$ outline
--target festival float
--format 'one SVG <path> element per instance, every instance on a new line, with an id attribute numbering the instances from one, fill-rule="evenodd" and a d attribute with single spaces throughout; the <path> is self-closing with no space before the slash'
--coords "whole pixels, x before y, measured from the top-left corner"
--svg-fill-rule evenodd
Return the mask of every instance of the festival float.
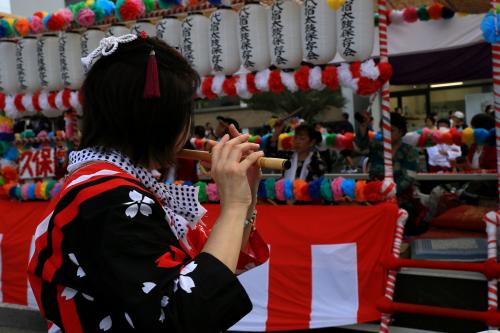
<path id="1" fill-rule="evenodd" d="M 208 2 L 165 0 L 97 0 L 80 2 L 52 13 L 36 12 L 30 18 L 0 19 L 0 209 L 2 216 L 0 234 L 2 265 L 1 301 L 38 309 L 24 271 L 36 240 L 35 229 L 49 201 L 61 190 L 68 155 L 79 143 L 78 119 L 82 114 L 82 96 L 79 90 L 85 77 L 85 69 L 80 60 L 95 48 L 104 37 L 144 32 L 157 37 L 179 50 L 201 77 L 196 99 L 213 99 L 225 96 L 236 96 L 245 99 L 262 92 L 302 91 L 347 88 L 362 96 L 382 95 L 382 134 L 370 133 L 370 139 L 384 142 L 385 181 L 356 180 L 345 177 L 325 177 L 309 182 L 268 177 L 260 182 L 259 196 L 262 200 L 288 204 L 300 201 L 301 205 L 260 205 L 258 226 L 271 249 L 269 263 L 239 277 L 254 304 L 253 311 L 231 329 L 235 331 L 280 331 L 343 326 L 380 321 L 380 332 L 389 332 L 393 314 L 404 313 L 474 320 L 482 323 L 479 327 L 500 327 L 500 314 L 497 309 L 497 280 L 500 276 L 496 245 L 497 211 L 485 213 L 483 227 L 487 234 L 487 260 L 481 263 L 403 259 L 399 258 L 407 213 L 397 207 L 392 158 L 389 83 L 393 70 L 389 60 L 389 43 L 393 33 L 395 41 L 404 41 L 405 35 L 397 32 L 402 27 L 438 21 L 443 29 L 482 21 L 483 35 L 493 47 L 496 118 L 500 120 L 500 73 L 498 69 L 499 45 L 497 3 L 492 1 L 492 9 L 484 18 L 462 16 L 438 3 L 426 6 L 389 10 L 385 1 L 347 0 L 281 0 L 265 2 L 218 0 Z M 405 303 L 394 298 L 398 272 L 405 267 L 482 273 L 488 279 L 487 310 L 469 310 Z M 500 126 L 497 120 L 496 132 L 479 129 L 440 131 L 421 130 L 407 134 L 405 141 L 419 147 L 446 144 L 469 145 L 493 140 L 500 148 Z M 207 223 L 211 223 L 219 210 L 216 184 L 208 182 L 191 183 L 178 181 L 179 186 L 195 185 L 200 188 L 199 200 L 207 204 Z M 323 146 L 340 150 L 353 146 L 354 135 L 324 134 Z M 42 120 L 50 126 L 36 133 L 27 126 L 22 131 L 13 131 L 16 123 L 34 124 Z M 294 133 L 283 133 L 278 140 L 279 149 L 289 150 Z M 263 144 L 270 138 L 254 136 L 250 141 Z M 400 54 L 408 47 L 395 43 Z M 292 257 L 302 259 L 291 264 Z"/>

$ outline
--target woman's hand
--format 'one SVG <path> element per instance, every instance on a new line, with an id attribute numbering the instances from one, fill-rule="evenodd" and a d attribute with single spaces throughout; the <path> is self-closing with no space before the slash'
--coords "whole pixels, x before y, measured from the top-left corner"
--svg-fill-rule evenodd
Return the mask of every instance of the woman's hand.
<path id="1" fill-rule="evenodd" d="M 256 178 L 255 165 L 258 159 L 263 156 L 263 152 L 256 151 L 260 145 L 247 142 L 250 135 L 240 135 L 230 140 L 229 135 L 225 135 L 219 143 L 212 148 L 212 166 L 211 171 L 212 177 L 217 184 L 222 209 L 245 209 L 246 212 L 252 203 L 253 199 L 252 192 L 256 193 L 255 182 L 258 189 L 258 178 Z M 248 183 L 252 180 L 252 186 Z"/>

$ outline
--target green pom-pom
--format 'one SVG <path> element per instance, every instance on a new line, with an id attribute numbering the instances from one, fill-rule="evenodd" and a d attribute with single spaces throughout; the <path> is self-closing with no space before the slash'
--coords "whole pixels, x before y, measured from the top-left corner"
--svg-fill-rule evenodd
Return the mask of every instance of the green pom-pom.
<path id="1" fill-rule="evenodd" d="M 265 182 L 266 192 L 266 196 L 268 199 L 275 200 L 276 198 L 275 187 L 276 183 L 276 179 L 273 177 L 269 178 L 267 178 Z"/>
<path id="2" fill-rule="evenodd" d="M 73 16 L 76 18 L 79 12 L 79 11 L 87 7 L 84 1 L 74 4 L 69 6 L 69 9 L 73 12 Z"/>
<path id="3" fill-rule="evenodd" d="M 148 13 L 155 10 L 155 1 L 153 0 L 144 0 L 145 10 L 146 8 L 146 13 Z"/>
<path id="4" fill-rule="evenodd" d="M 0 186 L 3 186 L 5 184 L 5 180 L 4 180 L 3 176 L 0 175 Z"/>
<path id="5" fill-rule="evenodd" d="M 326 143 L 327 147 L 335 147 L 336 141 L 336 134 L 334 133 L 328 133 L 326 137 Z"/>
<path id="6" fill-rule="evenodd" d="M 45 189 L 45 197 L 49 199 L 51 198 L 51 191 L 56 184 L 57 183 L 56 181 L 51 179 L 47 181 L 47 185 Z"/>
<path id="7" fill-rule="evenodd" d="M 15 33 L 14 29 L 8 21 L 4 19 L 0 19 L 0 38 L 7 37 L 13 37 Z"/>
<path id="8" fill-rule="evenodd" d="M 105 16 L 105 12 L 103 8 L 97 5 L 97 2 L 95 2 L 90 8 L 95 14 L 95 18 L 96 22 L 101 22 L 104 20 Z"/>
<path id="9" fill-rule="evenodd" d="M 203 203 L 208 201 L 208 197 L 207 195 L 206 188 L 207 184 L 204 182 L 200 181 L 196 183 L 193 185 L 199 188 L 198 199 L 200 203 Z"/>
<path id="10" fill-rule="evenodd" d="M 430 15 L 429 14 L 426 6 L 420 6 L 417 11 L 417 14 L 420 21 L 427 21 L 430 19 Z"/>
<path id="11" fill-rule="evenodd" d="M 379 25 L 379 14 L 377 13 L 374 14 L 374 19 L 375 27 L 378 27 Z"/>
<path id="12" fill-rule="evenodd" d="M 253 136 L 253 135 L 249 137 L 248 142 L 253 143 L 254 143 L 257 137 L 258 136 Z"/>
<path id="13" fill-rule="evenodd" d="M 10 147 L 10 146 L 7 142 L 3 141 L 0 141 L 0 156 L 3 156 L 7 151 Z"/>
<path id="14" fill-rule="evenodd" d="M 320 192 L 322 197 L 325 201 L 332 202 L 333 200 L 333 196 L 331 188 L 330 180 L 326 178 L 324 178 L 321 183 L 320 188 Z"/>
<path id="15" fill-rule="evenodd" d="M 497 4 L 496 7 L 496 13 L 499 14 L 500 14 L 500 4 Z"/>

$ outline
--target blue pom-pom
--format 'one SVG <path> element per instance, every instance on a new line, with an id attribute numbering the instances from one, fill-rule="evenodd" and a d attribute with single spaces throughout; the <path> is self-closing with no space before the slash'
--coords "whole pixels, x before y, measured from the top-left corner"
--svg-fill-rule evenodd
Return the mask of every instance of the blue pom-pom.
<path id="1" fill-rule="evenodd" d="M 183 186 L 191 186 L 194 184 L 190 181 L 184 181 Z"/>
<path id="2" fill-rule="evenodd" d="M 15 140 L 15 135 L 12 133 L 0 133 L 0 141 L 9 142 L 11 142 Z"/>
<path id="3" fill-rule="evenodd" d="M 267 134 L 263 136 L 262 135 L 262 140 L 260 145 L 260 149 L 263 150 L 265 150 L 267 148 L 267 144 L 268 140 L 272 137 L 272 134 L 269 133 Z"/>
<path id="4" fill-rule="evenodd" d="M 222 1 L 220 0 L 208 0 L 209 3 L 214 6 L 218 6 L 221 5 Z"/>
<path id="5" fill-rule="evenodd" d="M 104 12 L 104 16 L 107 17 L 113 15 L 115 11 L 115 3 L 109 0 L 97 0 L 94 5 L 95 6 L 99 7 Z"/>
<path id="6" fill-rule="evenodd" d="M 15 161 L 18 157 L 19 156 L 18 151 L 15 147 L 10 147 L 5 153 L 3 157 L 4 158 L 11 161 Z"/>
<path id="7" fill-rule="evenodd" d="M 18 187 L 20 186 L 12 186 L 9 190 L 9 195 L 10 197 L 15 199 L 19 199 L 17 196 L 16 198 L 17 188 Z"/>
<path id="8" fill-rule="evenodd" d="M 165 9 L 167 9 L 173 5 L 181 5 L 182 3 L 182 1 L 180 0 L 158 0 L 158 1 L 160 8 Z"/>
<path id="9" fill-rule="evenodd" d="M 264 200 L 267 196 L 265 180 L 263 178 L 259 183 L 258 192 L 257 194 L 258 198 L 263 198 Z"/>
<path id="10" fill-rule="evenodd" d="M 348 197 L 352 199 L 355 199 L 355 186 L 356 184 L 354 179 L 344 179 L 344 180 L 341 185 L 342 193 L 343 191 L 344 196 Z"/>
<path id="11" fill-rule="evenodd" d="M 482 22 L 481 23 L 481 28 L 483 35 L 484 39 L 489 43 L 493 44 L 499 42 L 500 40 L 500 34 L 497 33 L 497 28 L 494 15 L 497 15 L 496 19 L 498 20 L 500 19 L 500 15 L 489 12 L 484 18 Z"/>
<path id="12" fill-rule="evenodd" d="M 31 200 L 35 200 L 36 198 L 35 193 L 36 185 L 37 184 L 33 183 L 29 185 L 28 190 L 28 199 Z"/>
<path id="13" fill-rule="evenodd" d="M 447 7 L 443 7 L 442 10 L 442 15 L 443 19 L 450 19 L 454 17 L 455 15 L 455 11 Z"/>
<path id="14" fill-rule="evenodd" d="M 47 24 L 49 20 L 52 16 L 53 14 L 51 13 L 49 14 L 42 19 L 42 23 L 45 29 L 45 30 L 49 30 L 48 26 L 47 25 Z"/>
<path id="15" fill-rule="evenodd" d="M 323 177 L 311 181 L 308 185 L 308 192 L 310 196 L 313 200 L 321 200 L 321 184 L 323 180 Z"/>
<path id="16" fill-rule="evenodd" d="M 288 200 L 294 200 L 293 185 L 293 181 L 289 179 L 286 179 L 284 183 L 284 189 L 285 199 Z"/>
<path id="17" fill-rule="evenodd" d="M 374 138 L 375 141 L 382 141 L 383 139 L 383 137 L 382 132 L 378 131 L 380 132 L 377 132 Z"/>
<path id="18" fill-rule="evenodd" d="M 489 135 L 489 131 L 485 129 L 480 128 L 476 128 L 475 130 L 474 128 L 474 135 L 475 143 L 479 145 L 481 145 L 485 144 L 487 139 Z"/>
<path id="19" fill-rule="evenodd" d="M 486 140 L 486 144 L 491 145 L 496 145 L 496 130 L 497 129 L 493 128 L 489 130 L 489 132 L 488 136 Z"/>

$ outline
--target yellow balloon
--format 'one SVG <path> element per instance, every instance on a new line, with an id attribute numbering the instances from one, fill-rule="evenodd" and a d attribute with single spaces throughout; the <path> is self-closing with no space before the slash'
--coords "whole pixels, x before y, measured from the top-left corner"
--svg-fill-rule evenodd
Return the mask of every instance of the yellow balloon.
<path id="1" fill-rule="evenodd" d="M 93 0 L 86 0 L 85 3 L 86 6 L 89 7 L 93 5 L 95 1 Z"/>
<path id="2" fill-rule="evenodd" d="M 326 0 L 328 6 L 334 10 L 336 11 L 340 9 L 344 4 L 345 2 L 345 0 Z"/>

